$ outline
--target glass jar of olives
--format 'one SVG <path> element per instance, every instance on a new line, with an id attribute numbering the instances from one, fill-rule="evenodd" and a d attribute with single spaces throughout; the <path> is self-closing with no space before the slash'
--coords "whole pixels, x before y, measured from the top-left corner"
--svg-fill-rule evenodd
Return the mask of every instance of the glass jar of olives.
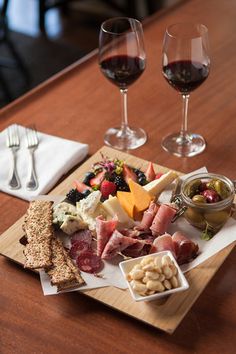
<path id="1" fill-rule="evenodd" d="M 235 193 L 235 188 L 233 182 L 226 177 L 221 175 L 209 173 L 199 173 L 191 176 L 185 179 L 181 187 L 181 198 L 185 207 L 184 218 L 192 225 L 202 230 L 203 229 L 202 238 L 207 240 L 214 236 L 227 220 L 230 215 Z"/>

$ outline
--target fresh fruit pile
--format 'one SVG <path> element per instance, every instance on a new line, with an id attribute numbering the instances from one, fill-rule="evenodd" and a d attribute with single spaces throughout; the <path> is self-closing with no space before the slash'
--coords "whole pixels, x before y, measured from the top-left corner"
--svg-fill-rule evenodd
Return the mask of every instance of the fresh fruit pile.
<path id="1" fill-rule="evenodd" d="M 102 195 L 102 199 L 105 200 L 111 195 L 114 196 L 119 191 L 126 192 L 130 192 L 129 183 L 130 179 L 139 184 L 143 186 L 157 178 L 161 177 L 161 173 L 156 174 L 153 167 L 153 164 L 150 162 L 145 173 L 139 169 L 128 166 L 123 160 L 117 159 L 110 159 L 102 155 L 102 160 L 96 163 L 92 166 L 92 170 L 86 173 L 82 182 L 75 180 L 75 189 L 71 189 L 67 194 L 66 197 L 68 201 L 75 205 L 77 202 L 86 197 L 94 190 L 100 190 Z"/>

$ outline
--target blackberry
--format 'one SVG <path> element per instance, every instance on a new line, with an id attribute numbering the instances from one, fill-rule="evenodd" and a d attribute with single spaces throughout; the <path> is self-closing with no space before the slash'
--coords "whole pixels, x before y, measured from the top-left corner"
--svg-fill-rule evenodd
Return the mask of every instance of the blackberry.
<path id="1" fill-rule="evenodd" d="M 138 183 L 142 186 L 146 185 L 148 183 L 146 179 L 146 177 L 144 174 L 142 177 L 142 175 L 138 177 Z"/>
<path id="2" fill-rule="evenodd" d="M 85 177 L 83 181 L 83 183 L 89 186 L 90 184 L 90 180 L 95 177 L 95 174 L 92 172 L 87 172 L 85 175 Z"/>
<path id="3" fill-rule="evenodd" d="M 90 190 L 89 191 L 88 189 L 84 191 L 80 194 L 82 194 L 82 198 L 80 199 L 85 198 L 91 193 Z"/>
<path id="4" fill-rule="evenodd" d="M 134 171 L 138 178 L 138 183 L 143 186 L 146 184 L 147 184 L 147 182 L 146 177 L 144 172 L 139 169 L 134 169 Z"/>
<path id="5" fill-rule="evenodd" d="M 117 175 L 114 179 L 114 182 L 117 187 L 117 190 L 124 191 L 129 191 L 129 187 L 125 181 L 121 176 Z"/>
<path id="6" fill-rule="evenodd" d="M 74 205 L 76 205 L 76 201 L 77 202 L 84 198 L 84 195 L 81 193 L 76 189 L 71 189 L 66 195 L 66 199 L 71 203 Z"/>

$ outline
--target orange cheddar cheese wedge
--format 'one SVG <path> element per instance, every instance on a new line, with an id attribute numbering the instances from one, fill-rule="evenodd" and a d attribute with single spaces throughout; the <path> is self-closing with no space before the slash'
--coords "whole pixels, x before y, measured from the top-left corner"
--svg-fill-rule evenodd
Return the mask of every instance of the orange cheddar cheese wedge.
<path id="1" fill-rule="evenodd" d="M 135 205 L 134 204 L 134 200 L 132 195 L 131 192 L 118 191 L 117 193 L 117 197 L 120 203 L 123 208 L 132 219 L 134 216 L 134 209 Z"/>
<path id="2" fill-rule="evenodd" d="M 141 186 L 137 183 L 130 179 L 129 182 L 129 187 L 133 198 L 133 202 L 135 206 L 136 213 L 142 212 L 148 208 L 150 203 L 152 199 L 149 193 Z"/>

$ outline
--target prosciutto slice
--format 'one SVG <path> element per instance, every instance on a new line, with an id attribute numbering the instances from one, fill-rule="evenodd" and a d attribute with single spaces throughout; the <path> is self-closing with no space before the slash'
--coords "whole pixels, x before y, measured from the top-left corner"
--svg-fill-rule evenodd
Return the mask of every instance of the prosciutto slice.
<path id="1" fill-rule="evenodd" d="M 189 262 L 192 259 L 196 257 L 199 249 L 198 245 L 196 244 L 191 240 L 186 237 L 182 232 L 178 231 L 173 234 L 172 239 L 175 247 L 177 258 L 178 265 L 179 264 L 181 264 Z"/>
<path id="2" fill-rule="evenodd" d="M 163 251 L 167 251 L 167 250 L 171 251 L 174 257 L 177 258 L 176 253 L 175 245 L 173 241 L 172 236 L 166 233 L 166 234 L 163 235 L 156 238 L 153 243 L 151 248 L 150 253 L 160 252 Z"/>
<path id="3" fill-rule="evenodd" d="M 124 250 L 122 252 L 125 256 L 134 258 L 140 256 L 143 249 L 145 245 L 145 242 L 141 240 L 136 239 L 136 243 L 128 247 Z"/>
<path id="4" fill-rule="evenodd" d="M 102 253 L 101 259 L 110 259 L 117 255 L 117 253 L 121 252 L 122 251 L 131 245 L 133 245 L 137 243 L 137 239 L 136 239 L 122 235 L 118 230 L 115 230 L 107 243 Z"/>
<path id="5" fill-rule="evenodd" d="M 103 251 L 113 232 L 116 228 L 118 222 L 117 218 L 108 221 L 104 220 L 103 216 L 98 216 L 96 219 L 96 224 L 97 244 L 97 255 L 100 256 L 101 256 Z"/>
<path id="6" fill-rule="evenodd" d="M 150 228 L 154 219 L 155 216 L 157 212 L 159 207 L 156 203 L 152 201 L 149 206 L 149 207 L 143 214 L 143 216 L 140 224 L 137 228 L 141 230 L 146 230 Z"/>
<path id="7" fill-rule="evenodd" d="M 150 228 L 151 230 L 153 235 L 156 236 L 163 235 L 167 230 L 170 224 L 172 219 L 175 215 L 176 213 L 176 209 L 168 205 L 164 204 L 162 204 L 159 208 L 154 218 L 154 219 Z"/>

